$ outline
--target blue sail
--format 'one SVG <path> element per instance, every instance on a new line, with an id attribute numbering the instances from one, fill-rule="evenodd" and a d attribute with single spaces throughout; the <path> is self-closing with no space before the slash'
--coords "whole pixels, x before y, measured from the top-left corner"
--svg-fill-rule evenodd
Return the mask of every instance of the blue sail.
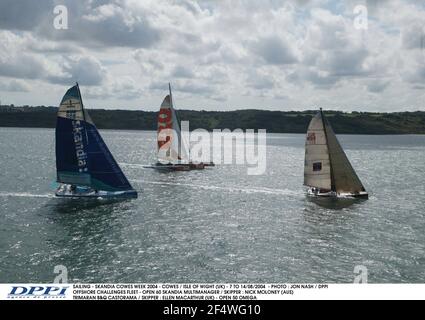
<path id="1" fill-rule="evenodd" d="M 107 147 L 94 124 L 86 122 L 86 130 L 89 142 L 87 151 L 89 159 L 89 170 L 91 177 L 91 186 L 95 189 L 110 191 L 114 191 L 129 190 L 133 189 L 126 177 L 115 160 Z"/>
<path id="2" fill-rule="evenodd" d="M 90 187 L 97 190 L 110 191 L 121 191 L 134 190 L 107 147 L 87 112 L 84 110 L 78 84 L 68 90 L 63 98 L 59 108 L 56 127 L 56 151 L 57 181 L 61 183 L 77 185 Z"/>

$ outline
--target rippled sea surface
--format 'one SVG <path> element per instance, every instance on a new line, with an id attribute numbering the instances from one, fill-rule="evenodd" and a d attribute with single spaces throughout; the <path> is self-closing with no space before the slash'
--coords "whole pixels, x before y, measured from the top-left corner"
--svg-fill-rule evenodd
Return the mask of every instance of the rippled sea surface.
<path id="1" fill-rule="evenodd" d="M 370 194 L 368 201 L 314 201 L 306 197 L 303 185 L 304 135 L 288 134 L 269 134 L 267 140 L 267 169 L 264 175 L 249 176 L 245 165 L 221 165 L 202 171 L 162 173 L 142 167 L 155 161 L 155 132 L 102 130 L 101 134 L 132 184 L 139 192 L 139 199 L 120 202 L 60 200 L 54 197 L 55 180 L 54 129 L 0 128 L 0 282 L 51 282 L 55 279 L 54 266 L 61 265 L 67 266 L 69 282 L 353 282 L 355 265 L 367 267 L 369 282 L 378 283 L 425 282 L 425 136 L 338 136 L 348 156 Z"/>

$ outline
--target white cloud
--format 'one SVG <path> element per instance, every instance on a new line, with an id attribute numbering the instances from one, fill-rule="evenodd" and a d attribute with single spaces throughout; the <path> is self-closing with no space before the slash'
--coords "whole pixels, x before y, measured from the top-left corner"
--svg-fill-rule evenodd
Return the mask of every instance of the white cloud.
<path id="1" fill-rule="evenodd" d="M 187 0 L 109 0 L 60 1 L 68 7 L 69 30 L 57 30 L 53 28 L 53 6 L 59 2 L 51 0 L 29 1 L 15 1 L 3 0 L 0 5 L 0 75 L 3 81 L 0 89 L 7 97 L 9 89 L 23 89 L 22 95 L 13 95 L 15 104 L 52 104 L 57 102 L 67 86 L 78 80 L 92 106 L 129 107 L 156 110 L 167 91 L 168 82 L 172 83 L 175 96 L 181 107 L 207 109 L 262 108 L 279 108 L 305 109 L 317 105 L 348 110 L 360 109 L 364 106 L 378 110 L 396 110 L 407 105 L 414 109 L 423 108 L 419 98 L 420 88 L 425 79 L 425 34 L 422 26 L 425 19 L 425 7 L 413 1 L 391 0 L 377 2 L 372 0 L 342 2 L 334 0 L 271 0 L 263 1 L 247 0 L 199 1 Z M 353 24 L 353 7 L 358 4 L 367 5 L 370 17 L 367 30 L 357 30 Z"/>

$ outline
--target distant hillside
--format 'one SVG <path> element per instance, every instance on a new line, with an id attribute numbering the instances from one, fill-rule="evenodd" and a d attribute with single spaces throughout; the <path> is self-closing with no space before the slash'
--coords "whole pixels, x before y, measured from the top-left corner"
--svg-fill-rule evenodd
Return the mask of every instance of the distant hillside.
<path id="1" fill-rule="evenodd" d="M 297 112 L 253 110 L 243 110 L 222 112 L 210 111 L 199 111 L 179 110 L 179 119 L 190 121 L 190 129 L 203 128 L 208 130 L 217 129 L 264 129 L 272 133 L 305 133 L 310 119 L 318 111 L 307 111 Z M 425 134 L 425 112 L 370 113 L 366 112 L 357 112 L 347 113 L 335 111 L 325 112 L 336 133 L 355 134 Z M 89 113 L 98 128 L 103 129 L 156 130 L 156 122 L 157 112 L 117 110 L 90 109 Z M 57 107 L 24 107 L 0 106 L 0 127 L 40 127 L 51 128 L 55 127 Z"/>

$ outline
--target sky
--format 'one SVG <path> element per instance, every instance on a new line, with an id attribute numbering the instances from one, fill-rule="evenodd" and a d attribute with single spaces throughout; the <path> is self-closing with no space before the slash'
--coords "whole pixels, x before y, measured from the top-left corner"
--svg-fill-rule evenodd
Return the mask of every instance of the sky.
<path id="1" fill-rule="evenodd" d="M 384 112 L 425 110 L 425 6 L 423 1 L 395 0 L 349 0 L 345 1 L 323 0 L 207 0 L 203 1 L 183 0 L 79 0 L 0 0 L 0 104 L 57 106 L 66 90 L 78 80 L 85 106 L 89 108 L 123 109 L 157 111 L 168 90 L 168 82 L 172 84 L 174 104 L 180 109 L 205 110 L 263 109 L 268 110 L 303 110 L 321 107 L 327 109 L 347 111 L 375 111 Z M 63 19 L 64 9 L 58 10 L 58 4 L 66 7 L 67 19 Z"/>

